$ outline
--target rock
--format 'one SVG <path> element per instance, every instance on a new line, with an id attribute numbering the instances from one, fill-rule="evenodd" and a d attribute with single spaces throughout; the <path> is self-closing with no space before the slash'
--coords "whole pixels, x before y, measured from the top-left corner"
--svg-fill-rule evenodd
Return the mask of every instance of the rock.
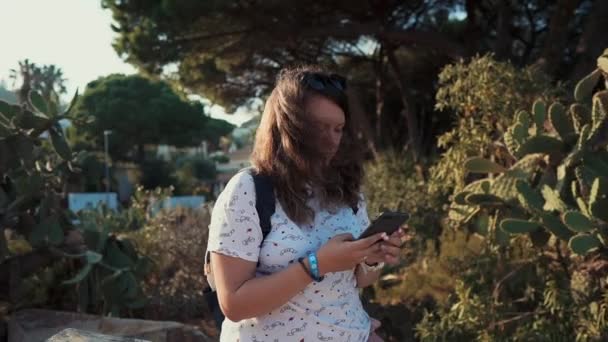
<path id="1" fill-rule="evenodd" d="M 8 342 L 32 342 L 45 341 L 53 336 L 70 328 L 90 333 L 94 333 L 117 337 L 128 337 L 157 342 L 209 342 L 214 340 L 192 327 L 176 322 L 170 322 L 115 318 L 69 312 L 34 309 L 28 309 L 14 313 L 10 318 L 8 324 Z"/>
<path id="2" fill-rule="evenodd" d="M 95 333 L 87 331 L 70 328 L 67 328 L 49 338 L 46 342 L 149 342 L 151 341 L 127 337 L 118 337 L 107 335 Z"/>

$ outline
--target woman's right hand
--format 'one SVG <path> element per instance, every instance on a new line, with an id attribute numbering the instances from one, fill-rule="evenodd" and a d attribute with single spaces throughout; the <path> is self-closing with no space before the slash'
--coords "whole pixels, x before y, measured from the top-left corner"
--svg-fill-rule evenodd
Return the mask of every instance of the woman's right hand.
<path id="1" fill-rule="evenodd" d="M 379 241 L 389 237 L 384 233 L 379 233 L 363 239 L 355 240 L 352 234 L 347 233 L 337 235 L 324 244 L 317 252 L 318 265 L 320 274 L 323 275 L 330 272 L 336 272 L 348 270 L 355 268 L 357 264 L 361 263 L 368 257 L 378 253 L 380 248 Z"/>

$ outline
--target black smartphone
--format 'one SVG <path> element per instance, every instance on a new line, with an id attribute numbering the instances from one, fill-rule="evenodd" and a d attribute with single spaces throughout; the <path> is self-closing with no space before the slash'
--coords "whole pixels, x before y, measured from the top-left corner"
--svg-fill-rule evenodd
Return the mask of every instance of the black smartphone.
<path id="1" fill-rule="evenodd" d="M 360 239 L 379 233 L 385 232 L 386 234 L 390 235 L 396 231 L 409 219 L 410 215 L 404 212 L 383 212 L 374 220 L 370 224 L 361 235 L 357 238 Z"/>

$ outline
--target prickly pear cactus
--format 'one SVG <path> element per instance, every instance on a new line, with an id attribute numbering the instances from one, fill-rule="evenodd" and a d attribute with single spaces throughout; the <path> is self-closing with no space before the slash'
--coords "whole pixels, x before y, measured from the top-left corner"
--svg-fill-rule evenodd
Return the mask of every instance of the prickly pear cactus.
<path id="1" fill-rule="evenodd" d="M 547 243 L 547 239 L 538 239 L 540 235 L 548 233 L 558 239 L 566 241 L 572 252 L 583 255 L 597 249 L 604 249 L 608 244 L 608 89 L 608 48 L 598 60 L 598 68 L 579 81 L 574 91 L 575 102 L 568 106 L 558 102 L 548 104 L 539 100 L 534 103 L 530 112 L 522 111 L 517 113 L 512 124 L 503 136 L 503 141 L 509 152 L 518 161 L 509 168 L 479 157 L 468 159 L 465 166 L 469 173 L 488 174 L 488 178 L 475 181 L 454 196 L 450 207 L 449 218 L 458 225 L 467 224 L 480 215 L 490 215 L 493 219 L 484 221 L 491 225 L 483 231 L 493 234 L 490 238 L 508 243 L 503 235 L 528 234 L 534 242 Z"/>
<path id="2" fill-rule="evenodd" d="M 63 260 L 73 260 L 74 268 L 78 270 L 71 279 L 63 281 L 64 285 L 76 284 L 79 304 L 83 311 L 102 302 L 104 313 L 118 313 L 121 308 L 135 308 L 146 303 L 139 282 L 150 268 L 150 262 L 147 258 L 140 256 L 129 242 L 112 236 L 103 219 L 93 222 L 84 221 L 75 225 L 74 215 L 62 206 L 66 181 L 70 174 L 78 171 L 77 165 L 83 155 L 72 151 L 64 136 L 59 121 L 63 119 L 80 120 L 69 115 L 76 96 L 65 113 L 59 113 L 57 104 L 48 102 L 35 92 L 31 92 L 27 103 L 18 106 L 0 100 L 0 270 L 0 286 L 5 285 L 10 292 L 9 304 L 24 305 L 21 291 L 24 278 L 32 274 L 42 273 L 45 266 L 56 264 Z M 21 237 L 30 254 L 19 254 L 9 249 L 7 238 L 11 236 Z"/>

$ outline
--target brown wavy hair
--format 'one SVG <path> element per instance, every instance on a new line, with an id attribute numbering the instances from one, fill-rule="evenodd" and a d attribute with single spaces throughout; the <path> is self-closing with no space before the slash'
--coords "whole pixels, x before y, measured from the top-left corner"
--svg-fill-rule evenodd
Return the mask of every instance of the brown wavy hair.
<path id="1" fill-rule="evenodd" d="M 327 209 L 334 210 L 341 206 L 355 207 L 358 203 L 363 174 L 362 161 L 362 146 L 356 134 L 358 126 L 349 108 L 349 96 L 346 91 L 318 91 L 306 85 L 303 81 L 305 75 L 313 73 L 329 76 L 329 73 L 316 66 L 306 66 L 280 70 L 276 84 L 265 104 L 260 125 L 257 129 L 252 157 L 252 163 L 257 172 L 271 176 L 274 182 L 276 195 L 288 216 L 296 223 L 310 223 L 314 218 L 314 212 L 306 203 L 313 193 Z M 314 95 L 321 95 L 338 105 L 345 113 L 345 123 L 339 148 L 332 160 L 327 164 L 319 150 L 318 136 L 313 123 L 306 111 L 307 98 Z"/>

